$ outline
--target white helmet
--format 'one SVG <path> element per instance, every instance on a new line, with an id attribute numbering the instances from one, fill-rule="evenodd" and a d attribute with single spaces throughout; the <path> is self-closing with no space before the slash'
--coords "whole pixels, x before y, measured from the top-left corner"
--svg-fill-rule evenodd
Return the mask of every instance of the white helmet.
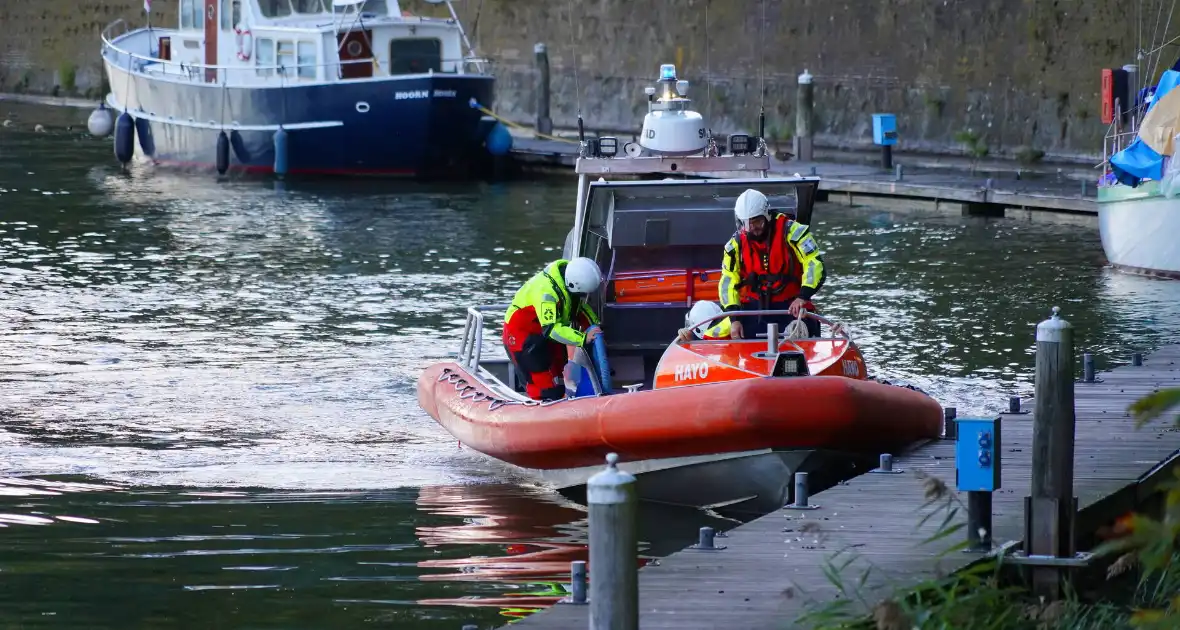
<path id="1" fill-rule="evenodd" d="M 748 189 L 739 195 L 735 203 L 735 217 L 740 226 L 744 228 L 748 228 L 750 220 L 755 217 L 761 216 L 769 220 L 770 216 L 769 211 L 769 206 L 767 198 L 764 194 L 756 190 Z"/>
<path id="2" fill-rule="evenodd" d="M 708 327 L 712 322 L 706 324 L 708 319 L 724 313 L 719 305 L 712 301 L 706 300 L 702 300 L 695 303 L 685 317 L 685 323 L 686 327 L 695 327 L 694 331 L 698 337 L 704 337 L 706 331 Z"/>
<path id="3" fill-rule="evenodd" d="M 571 293 L 588 294 L 598 289 L 601 282 L 601 273 L 597 264 L 591 259 L 584 257 L 578 257 L 569 261 L 564 274 L 566 287 Z"/>

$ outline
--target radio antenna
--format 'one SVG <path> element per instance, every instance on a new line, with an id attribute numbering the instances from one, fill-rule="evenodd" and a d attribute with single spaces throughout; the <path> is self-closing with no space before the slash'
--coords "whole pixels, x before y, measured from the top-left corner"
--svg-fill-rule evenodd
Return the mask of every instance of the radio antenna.
<path id="1" fill-rule="evenodd" d="M 759 125 L 759 139 L 762 140 L 765 136 L 765 78 L 765 40 L 766 10 L 766 4 L 765 0 L 761 0 L 761 8 L 762 18 L 760 28 L 759 45 L 760 59 L 760 102 Z"/>
<path id="2" fill-rule="evenodd" d="M 569 10 L 568 19 L 571 32 L 571 48 L 573 52 L 573 70 L 575 85 L 575 99 L 577 111 L 579 142 L 584 144 L 585 140 L 584 125 L 582 115 L 580 93 L 580 86 L 578 72 L 579 61 L 577 46 L 577 36 L 575 31 L 573 18 L 574 4 L 573 0 L 568 1 Z"/>

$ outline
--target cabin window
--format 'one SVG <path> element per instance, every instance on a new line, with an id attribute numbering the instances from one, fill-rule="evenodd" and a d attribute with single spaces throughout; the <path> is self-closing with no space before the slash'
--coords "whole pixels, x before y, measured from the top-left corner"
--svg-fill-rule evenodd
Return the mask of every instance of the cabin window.
<path id="1" fill-rule="evenodd" d="M 331 0 L 291 0 L 294 12 L 304 14 L 311 14 L 326 13 L 330 12 L 329 5 Z"/>
<path id="2" fill-rule="evenodd" d="M 260 38 L 255 40 L 255 61 L 258 68 L 256 71 L 259 76 L 267 77 L 272 76 L 275 63 L 275 53 L 274 40 L 267 38 Z"/>
<path id="3" fill-rule="evenodd" d="M 289 0 L 259 0 L 259 5 L 262 15 L 267 18 L 272 18 L 289 16 L 292 12 Z"/>
<path id="4" fill-rule="evenodd" d="M 195 29 L 200 30 L 204 28 L 204 0 L 181 0 L 180 7 L 181 29 Z"/>
<path id="5" fill-rule="evenodd" d="M 232 31 L 241 21 L 241 5 L 240 0 L 222 0 L 221 9 L 221 29 L 224 31 Z"/>
<path id="6" fill-rule="evenodd" d="M 316 44 L 312 42 L 300 41 L 298 44 L 297 59 L 298 67 L 298 78 L 303 79 L 309 79 L 313 80 L 317 78 L 317 55 Z"/>
<path id="7" fill-rule="evenodd" d="M 384 16 L 389 15 L 389 9 L 386 0 L 369 0 L 364 3 L 361 9 L 361 13 L 369 13 Z"/>
<path id="8" fill-rule="evenodd" d="M 390 46 L 390 74 L 395 75 L 425 73 L 429 71 L 441 72 L 442 56 L 441 40 L 436 38 L 405 38 L 392 40 Z"/>
<path id="9" fill-rule="evenodd" d="M 277 42 L 277 65 L 280 66 L 280 72 L 285 76 L 293 76 L 296 67 L 295 58 L 295 46 L 293 41 L 287 40 L 281 40 Z"/>

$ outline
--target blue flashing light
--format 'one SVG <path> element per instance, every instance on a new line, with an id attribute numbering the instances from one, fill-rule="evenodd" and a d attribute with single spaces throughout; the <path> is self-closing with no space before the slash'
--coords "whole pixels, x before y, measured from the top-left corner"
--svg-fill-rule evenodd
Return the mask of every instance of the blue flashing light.
<path id="1" fill-rule="evenodd" d="M 676 79 L 676 69 L 674 64 L 662 64 L 660 67 L 660 80 L 669 79 Z"/>

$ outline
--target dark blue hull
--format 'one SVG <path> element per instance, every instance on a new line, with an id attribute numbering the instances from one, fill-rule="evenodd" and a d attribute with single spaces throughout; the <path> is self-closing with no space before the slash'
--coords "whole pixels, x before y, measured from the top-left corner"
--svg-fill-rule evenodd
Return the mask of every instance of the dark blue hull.
<path id="1" fill-rule="evenodd" d="M 132 113 L 145 112 L 136 123 L 135 153 L 157 162 L 213 168 L 217 165 L 217 142 L 223 124 L 230 141 L 228 166 L 231 171 L 274 172 L 275 160 L 274 130 L 235 130 L 232 124 L 262 126 L 339 122 L 336 126 L 305 129 L 288 129 L 287 172 L 291 174 L 446 176 L 468 177 L 491 161 L 483 142 L 491 126 L 483 113 L 470 105 L 472 99 L 484 107 L 492 107 L 494 79 L 488 76 L 438 74 L 284 87 L 230 87 L 148 77 L 108 65 L 112 101 Z"/>

